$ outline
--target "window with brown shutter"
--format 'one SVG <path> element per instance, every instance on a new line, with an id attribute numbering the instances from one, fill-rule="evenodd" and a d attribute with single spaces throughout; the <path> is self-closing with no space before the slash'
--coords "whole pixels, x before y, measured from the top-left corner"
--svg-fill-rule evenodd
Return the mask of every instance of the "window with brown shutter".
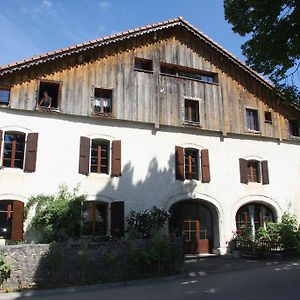
<path id="1" fill-rule="evenodd" d="M 111 175 L 112 177 L 116 177 L 121 176 L 121 142 L 120 140 L 116 140 L 112 142 L 112 162 Z"/>
<path id="2" fill-rule="evenodd" d="M 14 200 L 13 199 L 12 210 L 12 222 L 11 239 L 15 241 L 22 240 L 23 238 L 23 231 L 24 211 L 24 203 L 20 201 Z"/>
<path id="3" fill-rule="evenodd" d="M 25 162 L 24 171 L 27 172 L 35 172 L 36 168 L 37 147 L 38 143 L 38 133 L 29 133 L 27 137 L 26 150 L 25 158 Z"/>
<path id="4" fill-rule="evenodd" d="M 184 150 L 185 162 L 185 179 L 194 179 L 199 180 L 199 152 L 197 149 L 189 148 L 185 148 Z"/>
<path id="5" fill-rule="evenodd" d="M 261 162 L 262 176 L 262 184 L 269 184 L 269 175 L 268 166 L 268 162 L 269 161 L 265 160 Z"/>
<path id="6" fill-rule="evenodd" d="M 261 182 L 260 167 L 260 162 L 255 160 L 251 160 L 247 161 L 247 170 L 248 182 L 257 182 L 257 183 Z"/>
<path id="7" fill-rule="evenodd" d="M 201 152 L 201 163 L 202 181 L 204 183 L 209 183 L 210 181 L 210 171 L 209 158 L 209 154 L 208 149 L 202 149 Z"/>
<path id="8" fill-rule="evenodd" d="M 247 160 L 241 158 L 239 159 L 240 171 L 240 182 L 243 183 L 247 184 L 248 182 L 247 165 Z"/>
<path id="9" fill-rule="evenodd" d="M 86 137 L 80 137 L 80 148 L 79 167 L 79 173 L 81 174 L 88 175 L 89 173 L 90 154 L 90 139 Z"/>
<path id="10" fill-rule="evenodd" d="M 2 164 L 4 167 L 15 168 L 23 169 L 24 158 L 25 140 L 25 134 L 21 132 L 5 132 L 4 139 L 3 156 L 3 160 Z"/>
<path id="11" fill-rule="evenodd" d="M 93 139 L 92 142 L 91 150 L 90 163 L 90 172 L 93 173 L 99 173 L 108 174 L 109 172 L 109 159 L 110 145 L 109 141 L 98 139 Z"/>
<path id="12" fill-rule="evenodd" d="M 183 147 L 177 146 L 175 146 L 175 175 L 177 180 L 184 180 L 184 151 Z"/>
<path id="13" fill-rule="evenodd" d="M 111 235 L 116 238 L 120 238 L 124 237 L 124 202 L 122 201 L 115 201 L 111 203 Z"/>
<path id="14" fill-rule="evenodd" d="M 98 236 L 103 236 L 107 235 L 107 220 L 108 204 L 106 203 L 94 201 L 85 201 L 82 206 L 82 225 L 81 232 L 83 236 L 89 236 L 93 235 Z"/>

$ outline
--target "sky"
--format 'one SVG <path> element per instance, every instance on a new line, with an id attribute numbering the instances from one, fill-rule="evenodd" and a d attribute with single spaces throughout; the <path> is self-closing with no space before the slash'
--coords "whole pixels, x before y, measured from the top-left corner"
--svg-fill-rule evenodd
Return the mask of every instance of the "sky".
<path id="1" fill-rule="evenodd" d="M 223 0 L 120 0 L 0 0 L 0 66 L 22 60 L 37 55 L 112 34 L 171 19 L 181 16 L 195 27 L 207 35 L 242 61 L 246 61 L 239 48 L 244 41 L 239 35 L 232 32 L 231 27 L 224 18 Z"/>

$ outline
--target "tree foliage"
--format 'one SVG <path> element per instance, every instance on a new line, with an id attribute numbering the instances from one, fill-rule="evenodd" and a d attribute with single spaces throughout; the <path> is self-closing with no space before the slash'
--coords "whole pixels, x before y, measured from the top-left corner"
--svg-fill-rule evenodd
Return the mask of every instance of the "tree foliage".
<path id="1" fill-rule="evenodd" d="M 259 72 L 267 76 L 274 82 L 277 89 L 285 98 L 299 105 L 300 101 L 300 92 L 299 88 L 300 78 L 300 0 L 224 0 L 225 17 L 233 26 L 233 31 L 241 35 L 249 38 L 242 46 L 242 50 L 247 59 L 247 64 Z"/>
<path id="2" fill-rule="evenodd" d="M 133 211 L 130 212 L 126 219 L 128 225 L 127 230 L 131 238 L 150 238 L 156 234 L 166 223 L 169 217 L 169 213 L 165 210 L 156 206 L 151 209 L 147 209 L 139 212 Z"/>
<path id="3" fill-rule="evenodd" d="M 31 208 L 35 208 L 35 213 L 29 224 L 29 227 L 41 233 L 42 238 L 41 241 L 44 242 L 63 241 L 72 238 L 79 238 L 80 234 L 81 210 L 81 204 L 85 199 L 85 195 L 78 195 L 75 189 L 73 193 L 69 192 L 66 186 L 61 186 L 57 195 L 45 195 L 41 194 L 30 198 L 25 208 L 26 216 Z"/>

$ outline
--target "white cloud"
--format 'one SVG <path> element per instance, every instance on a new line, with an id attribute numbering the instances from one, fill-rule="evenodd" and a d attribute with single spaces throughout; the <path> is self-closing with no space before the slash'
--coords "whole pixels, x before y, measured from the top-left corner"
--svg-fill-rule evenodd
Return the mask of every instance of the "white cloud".
<path id="1" fill-rule="evenodd" d="M 101 1 L 99 4 L 100 9 L 102 10 L 106 10 L 110 8 L 111 6 L 111 2 L 107 1 L 103 0 L 105 1 Z"/>

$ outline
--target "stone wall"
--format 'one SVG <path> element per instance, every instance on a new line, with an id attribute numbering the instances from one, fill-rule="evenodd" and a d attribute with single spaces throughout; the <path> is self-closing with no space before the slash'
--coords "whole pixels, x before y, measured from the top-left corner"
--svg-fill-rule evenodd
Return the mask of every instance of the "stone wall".
<path id="1" fill-rule="evenodd" d="M 180 239 L 170 239 L 168 247 L 164 247 L 159 248 L 159 244 L 155 244 L 150 240 L 135 240 L 131 241 L 127 240 L 106 242 L 91 242 L 83 241 L 74 243 L 58 244 L 31 244 L 11 245 L 1 246 L 0 249 L 5 253 L 5 259 L 12 267 L 11 277 L 5 282 L 3 287 L 12 289 L 36 287 L 41 288 L 105 282 L 145 278 L 147 277 L 167 275 L 178 273 L 182 270 L 183 259 L 182 250 L 182 244 Z"/>

